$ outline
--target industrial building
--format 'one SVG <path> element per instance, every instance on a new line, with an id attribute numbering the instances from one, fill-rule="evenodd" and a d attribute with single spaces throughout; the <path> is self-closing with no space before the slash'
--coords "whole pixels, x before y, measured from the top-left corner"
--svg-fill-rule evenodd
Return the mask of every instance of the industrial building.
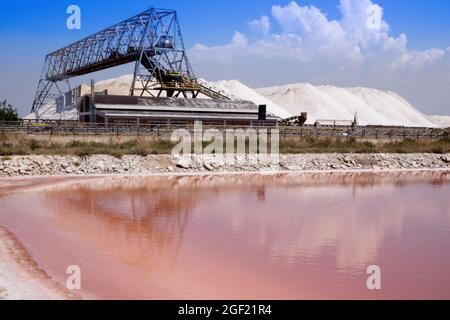
<path id="1" fill-rule="evenodd" d="M 192 123 L 196 121 L 202 121 L 207 124 L 230 125 L 256 125 L 261 124 L 273 126 L 277 124 L 278 118 L 270 115 L 266 115 L 266 106 L 257 106 L 253 103 L 248 101 L 236 101 L 221 99 L 193 99 L 158 97 L 147 97 L 104 95 L 95 96 L 93 102 L 90 95 L 86 95 L 81 99 L 80 106 L 80 122 L 93 122 L 107 126 L 110 124 L 130 124 L 145 125 L 165 123 L 170 124 L 177 124 Z"/>
<path id="2" fill-rule="evenodd" d="M 171 10 L 151 8 L 133 17 L 86 38 L 47 55 L 32 109 L 36 114 L 52 100 L 63 101 L 63 110 L 69 103 L 78 109 L 80 122 L 93 122 L 107 125 L 115 123 L 133 123 L 142 124 L 158 122 L 171 122 L 176 123 L 201 121 L 224 124 L 250 125 L 257 123 L 268 125 L 276 125 L 279 118 L 266 113 L 266 106 L 257 106 L 252 102 L 239 100 L 215 89 L 198 80 L 195 76 L 187 56 L 176 11 Z M 129 63 L 134 63 L 133 79 L 128 96 L 111 96 L 106 92 L 95 94 L 92 83 L 90 93 L 82 95 L 81 90 L 71 90 L 69 79 Z M 66 92 L 72 92 L 68 99 Z"/>

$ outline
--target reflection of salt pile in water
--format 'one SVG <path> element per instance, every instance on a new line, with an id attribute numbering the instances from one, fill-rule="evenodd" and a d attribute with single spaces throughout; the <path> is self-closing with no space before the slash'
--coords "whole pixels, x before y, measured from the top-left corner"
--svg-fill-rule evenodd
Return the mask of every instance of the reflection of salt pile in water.
<path id="1" fill-rule="evenodd" d="M 437 116 L 429 117 L 416 110 L 413 106 L 396 93 L 367 88 L 342 88 L 330 86 L 315 86 L 308 84 L 296 84 L 258 89 L 254 90 L 236 80 L 207 83 L 211 86 L 239 99 L 251 101 L 258 105 L 267 105 L 268 112 L 281 118 L 286 118 L 299 115 L 303 112 L 308 112 L 308 119 L 307 124 L 312 124 L 319 120 L 353 120 L 357 111 L 359 125 L 405 126 L 410 127 L 449 127 L 450 117 L 441 117 Z M 96 84 L 95 91 L 100 92 L 107 90 L 109 95 L 129 95 L 133 75 L 124 75 L 119 77 L 101 81 Z M 76 119 L 77 114 L 76 110 L 67 110 L 61 113 L 57 111 L 56 102 L 51 102 L 40 111 L 40 118 L 56 120 L 69 120 Z M 89 86 L 83 86 L 82 93 L 89 93 Z M 26 118 L 31 119 L 35 117 L 34 113 Z"/>

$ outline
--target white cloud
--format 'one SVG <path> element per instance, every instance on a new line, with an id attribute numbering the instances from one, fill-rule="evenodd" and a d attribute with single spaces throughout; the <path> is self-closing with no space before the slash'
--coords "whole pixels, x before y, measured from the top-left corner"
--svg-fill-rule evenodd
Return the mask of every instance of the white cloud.
<path id="1" fill-rule="evenodd" d="M 425 68 L 433 65 L 440 62 L 444 62 L 446 57 L 450 57 L 450 49 L 445 50 L 432 48 L 424 51 L 412 51 L 406 52 L 399 57 L 399 58 L 392 62 L 391 66 L 393 69 L 404 70 L 416 70 Z"/>
<path id="2" fill-rule="evenodd" d="M 450 75 L 441 71 L 450 69 L 450 49 L 430 49 L 422 51 L 408 50 L 408 41 L 405 33 L 393 37 L 388 22 L 384 20 L 384 9 L 371 0 L 340 0 L 339 10 L 342 16 L 335 20 L 329 19 L 325 13 L 315 6 L 303 6 L 294 1 L 285 6 L 274 5 L 271 11 L 272 19 L 281 29 L 282 33 L 271 33 L 271 22 L 267 15 L 248 23 L 252 28 L 263 34 L 262 38 L 251 41 L 242 33 L 236 32 L 230 43 L 214 47 L 197 44 L 191 51 L 192 60 L 198 70 L 202 71 L 202 76 L 209 77 L 213 80 L 227 77 L 238 78 L 254 86 L 265 86 L 290 82 L 308 82 L 339 85 L 358 85 L 377 86 L 383 89 L 397 90 L 408 97 L 415 97 L 425 86 L 438 83 L 441 79 L 443 86 L 450 81 Z M 413 82 L 421 88 L 410 87 L 406 74 L 422 79 L 423 83 Z M 449 95 L 442 99 L 442 110 L 450 96 L 447 90 L 441 90 Z M 427 82 L 431 77 L 433 81 Z"/>
<path id="3" fill-rule="evenodd" d="M 262 33 L 266 35 L 267 34 L 271 31 L 270 30 L 271 25 L 269 17 L 264 15 L 258 20 L 254 20 L 249 22 L 250 27 L 254 30 Z"/>
<path id="4" fill-rule="evenodd" d="M 306 37 L 321 40 L 332 40 L 343 37 L 344 33 L 338 22 L 334 20 L 330 21 L 327 18 L 318 8 L 311 6 L 301 7 L 294 1 L 284 7 L 278 6 L 272 6 L 272 14 L 273 16 L 283 29 L 285 33 L 296 33 Z"/>
<path id="5" fill-rule="evenodd" d="M 348 63 L 360 65 L 368 59 L 375 59 L 375 64 L 389 60 L 393 60 L 406 52 L 407 37 L 403 34 L 396 38 L 389 36 L 389 25 L 383 19 L 383 9 L 377 5 L 373 4 L 371 0 L 341 0 L 340 9 L 343 17 L 339 20 L 329 20 L 325 14 L 318 8 L 314 6 L 301 6 L 294 1 L 285 6 L 276 5 L 272 7 L 272 15 L 275 21 L 279 24 L 283 31 L 281 34 L 269 34 L 270 28 L 270 22 L 268 17 L 264 16 L 259 19 L 250 22 L 251 27 L 269 36 L 262 40 L 257 40 L 251 43 L 240 33 L 235 34 L 231 43 L 220 48 L 229 49 L 238 41 L 241 45 L 239 55 L 243 54 L 242 47 L 246 45 L 245 51 L 249 53 L 258 53 L 255 49 L 259 48 L 264 40 L 266 45 L 269 40 L 278 48 L 283 47 L 283 50 L 279 50 L 282 55 L 300 51 L 307 56 L 298 58 L 303 61 L 320 60 L 326 59 L 339 64 Z M 206 47 L 197 45 L 194 49 L 200 47 L 206 50 Z M 215 50 L 219 47 L 213 47 L 209 49 Z"/>
<path id="6" fill-rule="evenodd" d="M 233 37 L 231 44 L 232 47 L 246 47 L 248 44 L 248 40 L 246 36 L 236 31 Z"/>
<path id="7" fill-rule="evenodd" d="M 313 50 L 319 59 L 326 57 L 334 60 L 339 59 L 343 59 L 359 60 L 361 57 L 358 47 L 346 39 L 346 34 L 339 22 L 335 20 L 330 20 L 317 8 L 313 6 L 301 7 L 296 2 L 292 2 L 285 7 L 277 6 L 272 6 L 272 14 L 274 18 L 282 28 L 285 34 L 294 34 L 299 36 L 303 41 L 303 46 Z"/>

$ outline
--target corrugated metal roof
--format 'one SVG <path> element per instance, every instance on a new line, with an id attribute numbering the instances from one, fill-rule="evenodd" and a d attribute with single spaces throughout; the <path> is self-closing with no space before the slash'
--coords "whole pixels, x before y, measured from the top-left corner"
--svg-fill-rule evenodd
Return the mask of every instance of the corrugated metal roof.
<path id="1" fill-rule="evenodd" d="M 247 113 L 249 114 L 241 113 L 207 113 L 185 112 L 179 112 L 175 113 L 171 112 L 163 112 L 165 111 L 157 112 L 133 111 L 127 111 L 123 110 L 121 111 L 107 110 L 103 110 L 98 113 L 108 117 L 141 118 L 153 118 L 176 119 L 197 119 L 240 120 L 251 120 L 258 121 L 258 113 Z M 267 120 L 277 120 L 277 118 L 273 117 L 267 117 Z"/>
<path id="2" fill-rule="evenodd" d="M 257 121 L 259 117 L 259 107 L 251 101 L 235 100 L 199 99 L 169 98 L 156 98 L 128 96 L 96 96 L 95 101 L 95 106 L 96 112 L 107 117 L 140 118 L 186 119 L 193 120 L 197 119 L 224 120 L 252 120 Z M 275 122 L 278 118 L 267 114 L 267 120 Z"/>
<path id="3" fill-rule="evenodd" d="M 258 109 L 253 108 L 241 109 L 232 109 L 222 108 L 214 106 L 206 107 L 201 107 L 199 106 L 194 108 L 190 107 L 172 106 L 144 106 L 140 105 L 120 104 L 98 104 L 98 103 L 94 106 L 99 110 L 115 110 L 138 111 L 155 111 L 182 112 L 209 112 L 232 113 L 258 113 Z"/>
<path id="4" fill-rule="evenodd" d="M 240 110 L 255 110 L 257 113 L 258 106 L 251 101 L 235 100 L 205 99 L 196 99 L 174 98 L 152 97 L 119 96 L 107 95 L 105 96 L 96 96 L 95 101 L 96 105 L 105 106 L 103 105 L 116 106 L 120 106 L 130 108 L 135 110 L 139 110 L 143 108 L 162 108 L 166 109 L 173 108 L 177 109 L 180 108 L 187 108 L 195 110 L 200 109 Z"/>

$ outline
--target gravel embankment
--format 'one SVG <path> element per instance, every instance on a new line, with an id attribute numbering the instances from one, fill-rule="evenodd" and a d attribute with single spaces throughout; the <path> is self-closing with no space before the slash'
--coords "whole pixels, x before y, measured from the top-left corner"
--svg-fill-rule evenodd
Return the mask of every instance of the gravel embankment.
<path id="1" fill-rule="evenodd" d="M 135 174 L 139 175 L 165 173 L 231 172 L 251 172 L 277 170 L 284 171 L 318 171 L 341 170 L 379 170 L 424 169 L 450 169 L 450 154 L 443 155 L 435 154 L 303 154 L 301 155 L 280 155 L 280 166 L 275 166 L 268 162 L 245 159 L 237 159 L 233 162 L 217 159 L 212 156 L 201 157 L 197 156 L 186 158 L 174 158 L 169 155 L 133 156 L 125 156 L 121 159 L 104 155 L 99 155 L 83 157 L 71 156 L 17 156 L 5 158 L 0 158 L 0 176 L 6 177 L 17 176 L 39 176 L 74 175 Z"/>

